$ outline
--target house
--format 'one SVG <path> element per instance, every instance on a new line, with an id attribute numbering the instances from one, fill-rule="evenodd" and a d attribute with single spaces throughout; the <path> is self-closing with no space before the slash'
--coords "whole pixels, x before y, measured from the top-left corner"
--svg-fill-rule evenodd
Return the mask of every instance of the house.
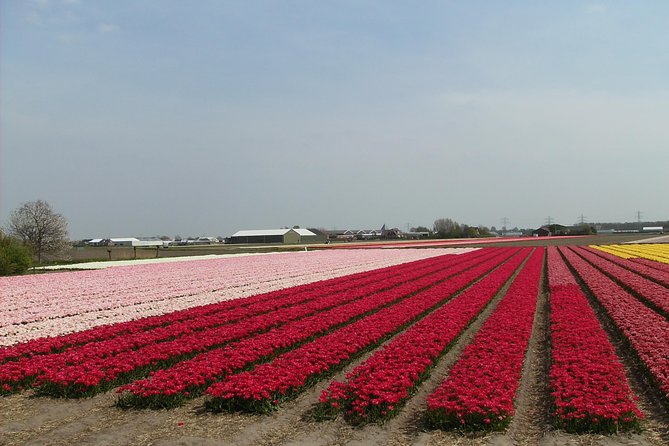
<path id="1" fill-rule="evenodd" d="M 277 243 L 288 244 L 311 243 L 321 241 L 319 236 L 308 229 L 295 228 L 293 229 L 286 228 L 282 229 L 250 230 L 242 230 L 238 231 L 229 238 L 229 243 L 236 244 L 244 243 L 245 244 L 258 244 Z"/>
<path id="2" fill-rule="evenodd" d="M 354 240 L 358 231 L 350 230 L 328 230 L 328 238 L 332 239 L 343 240 L 348 240 L 346 241 Z"/>
<path id="3" fill-rule="evenodd" d="M 330 239 L 344 240 L 348 241 L 355 240 L 389 239 L 394 239 L 401 238 L 405 235 L 398 228 L 388 229 L 387 230 L 385 224 L 381 229 L 369 230 L 371 229 L 350 230 L 352 229 L 344 230 L 332 230 L 327 232 Z"/>
<path id="4" fill-rule="evenodd" d="M 190 245 L 209 245 L 213 244 L 218 243 L 218 239 L 215 237 L 210 237 L 202 236 L 195 239 L 187 240 L 187 244 Z"/>
<path id="5" fill-rule="evenodd" d="M 127 237 L 125 238 L 110 238 L 109 241 L 110 239 L 109 245 L 112 246 L 126 246 L 130 247 L 135 246 L 135 243 L 139 242 L 139 239 L 132 237 Z"/>
<path id="6" fill-rule="evenodd" d="M 328 234 L 322 230 L 315 228 L 306 228 L 311 232 L 315 235 L 314 236 L 306 235 L 302 236 L 302 243 L 324 243 L 328 238 Z"/>
<path id="7" fill-rule="evenodd" d="M 133 237 L 127 237 L 125 238 L 110 238 L 108 244 L 110 246 L 139 247 L 152 247 L 163 246 L 163 241 L 158 239 L 157 240 L 151 239 L 147 239 L 141 240 L 137 238 Z"/>
<path id="8" fill-rule="evenodd" d="M 421 239 L 425 239 L 430 237 L 431 233 L 426 231 L 411 231 L 409 232 L 405 232 L 404 235 L 405 238 L 410 239 L 416 240 Z M 497 236 L 497 234 L 494 235 Z"/>
<path id="9" fill-rule="evenodd" d="M 381 237 L 381 231 L 379 230 L 360 230 L 355 233 L 355 238 L 359 240 L 366 240 L 377 239 Z"/>
<path id="10" fill-rule="evenodd" d="M 543 226 L 533 231 L 532 234 L 534 237 L 538 237 L 551 236 L 552 234 L 550 228 L 547 226 Z"/>
<path id="11" fill-rule="evenodd" d="M 381 238 L 384 239 L 396 239 L 401 238 L 403 237 L 403 233 L 397 228 L 387 229 L 385 224 L 384 224 L 381 229 Z"/>

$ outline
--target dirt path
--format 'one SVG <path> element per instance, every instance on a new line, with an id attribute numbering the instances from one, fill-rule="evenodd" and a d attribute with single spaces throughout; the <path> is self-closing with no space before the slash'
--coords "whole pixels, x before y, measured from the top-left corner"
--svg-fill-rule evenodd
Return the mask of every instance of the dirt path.
<path id="1" fill-rule="evenodd" d="M 514 409 L 515 413 L 507 432 L 503 435 L 492 437 L 491 444 L 496 445 L 512 444 L 517 445 L 537 445 L 550 425 L 549 416 L 549 387 L 548 382 L 550 363 L 550 304 L 545 267 L 541 277 L 541 286 L 538 294 L 533 327 L 524 363 L 521 383 L 517 393 Z"/>

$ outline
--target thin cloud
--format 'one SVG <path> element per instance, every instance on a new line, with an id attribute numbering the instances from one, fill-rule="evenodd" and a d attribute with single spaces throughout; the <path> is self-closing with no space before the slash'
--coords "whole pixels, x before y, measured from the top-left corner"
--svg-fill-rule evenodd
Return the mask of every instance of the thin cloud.
<path id="1" fill-rule="evenodd" d="M 73 44 L 79 42 L 81 39 L 80 35 L 72 33 L 64 33 L 66 34 L 61 34 L 58 36 L 58 40 L 63 43 L 66 44 Z"/>
<path id="2" fill-rule="evenodd" d="M 108 33 L 117 31 L 119 28 L 118 26 L 111 24 L 100 24 L 97 29 L 101 33 Z"/>
<path id="3" fill-rule="evenodd" d="M 602 14 L 606 12 L 608 8 L 606 4 L 602 3 L 591 3 L 586 5 L 585 6 L 585 11 L 590 14 Z"/>

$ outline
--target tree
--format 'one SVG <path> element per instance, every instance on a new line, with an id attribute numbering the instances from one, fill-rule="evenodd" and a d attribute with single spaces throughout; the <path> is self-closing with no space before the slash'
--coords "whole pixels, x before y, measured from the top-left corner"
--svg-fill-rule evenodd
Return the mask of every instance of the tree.
<path id="1" fill-rule="evenodd" d="M 6 235 L 0 230 L 0 276 L 24 273 L 31 265 L 31 255 L 29 249 L 21 243 L 21 241 L 15 238 Z"/>
<path id="2" fill-rule="evenodd" d="M 67 220 L 60 214 L 55 212 L 44 199 L 25 203 L 11 213 L 9 224 L 9 232 L 16 237 L 20 238 L 24 243 L 31 247 L 37 258 L 38 263 L 41 262 L 43 254 L 57 254 L 66 248 L 69 243 L 68 237 Z"/>
<path id="3" fill-rule="evenodd" d="M 463 236 L 463 230 L 460 224 L 453 220 L 449 218 L 441 218 L 434 221 L 434 232 L 438 234 L 439 237 L 446 238 L 459 238 Z"/>

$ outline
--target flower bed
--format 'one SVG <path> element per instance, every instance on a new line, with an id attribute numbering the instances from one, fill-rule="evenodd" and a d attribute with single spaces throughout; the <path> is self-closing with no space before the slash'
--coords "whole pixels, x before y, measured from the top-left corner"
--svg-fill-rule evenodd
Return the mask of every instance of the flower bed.
<path id="1" fill-rule="evenodd" d="M 567 261 L 582 279 L 589 290 L 622 334 L 638 357 L 657 386 L 666 402 L 669 402 L 669 342 L 669 321 L 664 317 L 646 306 L 611 279 L 581 258 L 570 249 L 562 248 L 560 249 Z"/>
<path id="2" fill-rule="evenodd" d="M 3 291 L 3 304 L 0 310 L 0 345 L 10 345 L 42 337 L 80 331 L 102 325 L 116 323 L 267 292 L 294 286 L 460 251 L 445 249 L 410 249 L 389 253 L 376 251 L 335 251 L 297 252 L 280 254 L 118 267 L 95 271 L 83 271 L 12 277 L 0 277 L 0 287 Z"/>
<path id="3" fill-rule="evenodd" d="M 452 370 L 448 378 L 427 398 L 428 422 L 434 427 L 473 430 L 500 430 L 507 426 L 514 412 L 513 402 L 520 380 L 524 358 L 532 329 L 543 263 L 543 249 L 537 249 L 515 280 L 495 311 L 483 325 Z"/>
<path id="4" fill-rule="evenodd" d="M 571 432 L 615 433 L 621 430 L 636 429 L 642 415 L 633 400 L 634 396 L 626 379 L 622 365 L 606 334 L 599 323 L 585 296 L 555 247 L 548 247 L 548 255 L 551 314 L 552 363 L 550 371 L 550 387 L 554 405 L 552 413 L 556 426 Z"/>
<path id="5" fill-rule="evenodd" d="M 620 284 L 628 290 L 636 294 L 651 305 L 666 315 L 669 315 L 669 289 L 625 268 L 594 254 L 584 248 L 578 247 L 572 249 L 580 256 Z"/>
<path id="6" fill-rule="evenodd" d="M 533 249 L 527 247 L 523 252 L 506 262 L 480 281 L 409 329 L 348 374 L 345 382 L 333 382 L 321 395 L 317 412 L 320 418 L 331 417 L 342 411 L 348 420 L 356 424 L 387 418 L 393 415 L 408 398 L 419 383 L 429 374 L 429 370 L 453 342 L 489 302 Z"/>
<path id="7" fill-rule="evenodd" d="M 605 259 L 623 268 L 627 269 L 651 279 L 665 286 L 669 286 L 669 265 L 661 264 L 661 263 L 646 259 L 638 259 L 632 258 L 628 259 L 624 259 L 608 252 L 588 247 L 587 251 Z M 657 269 L 658 265 L 661 269 L 663 265 L 667 267 L 665 271 Z M 653 266 L 649 266 L 646 262 L 650 262 Z M 642 260 L 644 262 L 638 262 L 638 260 Z"/>
<path id="8" fill-rule="evenodd" d="M 306 341 L 315 336 L 320 335 L 340 325 L 345 324 L 407 297 L 420 290 L 435 284 L 483 262 L 487 264 L 495 260 L 487 260 L 505 254 L 506 250 L 489 252 L 484 256 L 460 257 L 459 261 L 451 260 L 444 263 L 444 271 L 418 280 L 409 280 L 399 287 L 358 299 L 350 303 L 296 322 L 288 324 L 255 337 L 231 344 L 224 348 L 214 350 L 178 364 L 173 367 L 155 372 L 148 379 L 140 380 L 120 388 L 119 406 L 128 407 L 167 407 L 179 404 L 184 398 L 198 394 L 209 383 L 249 364 Z"/>
<path id="9" fill-rule="evenodd" d="M 49 338 L 42 338 L 0 349 L 0 363 L 21 357 L 62 351 L 74 346 L 110 340 L 118 345 L 120 334 L 123 341 L 132 343 L 135 349 L 138 345 L 133 334 L 147 341 L 152 338 L 156 341 L 160 339 L 161 328 L 169 326 L 169 336 L 177 336 L 179 325 L 185 322 L 191 331 L 196 329 L 192 322 L 197 318 L 197 325 L 204 328 L 275 310 L 284 306 L 289 306 L 297 303 L 338 293 L 375 283 L 381 285 L 378 280 L 381 276 L 390 287 L 398 277 L 402 281 L 402 276 L 412 271 L 439 269 L 443 261 L 432 259 L 351 275 L 344 278 L 335 278 L 244 298 L 191 308 L 163 315 L 144 318 L 128 322 L 102 326 L 76 333 Z M 98 348 L 105 349 L 105 345 L 91 344 Z M 152 337 L 146 334 L 151 329 Z"/>
<path id="10" fill-rule="evenodd" d="M 657 262 L 649 259 L 641 258 L 631 258 L 630 261 L 641 264 L 660 271 L 661 272 L 669 274 L 669 264 Z"/>
<path id="11" fill-rule="evenodd" d="M 258 412 L 266 412 L 278 406 L 283 400 L 291 398 L 322 377 L 340 368 L 364 351 L 377 345 L 385 339 L 449 300 L 451 296 L 491 270 L 510 255 L 506 255 L 483 263 L 429 289 L 419 292 L 396 305 L 389 307 L 325 336 L 303 345 L 280 356 L 269 363 L 261 364 L 252 370 L 233 375 L 210 386 L 206 392 L 210 397 L 206 403 L 206 407 L 214 411 L 225 410 L 240 410 Z M 515 253 L 517 249 L 504 252 Z"/>
<path id="12" fill-rule="evenodd" d="M 595 248 L 603 251 L 611 253 L 620 257 L 628 259 L 637 258 L 645 258 L 665 265 L 669 264 L 669 245 L 663 243 L 658 244 L 635 244 L 613 245 L 590 245 Z"/>
<path id="13" fill-rule="evenodd" d="M 105 340 L 72 347 L 61 353 L 23 357 L 16 361 L 0 365 L 0 382 L 7 382 L 9 375 L 15 388 L 38 375 L 42 391 L 64 395 L 74 395 L 102 390 L 101 384 L 115 381 L 121 374 L 138 373 L 138 369 L 162 361 L 176 361 L 181 356 L 195 353 L 212 347 L 307 315 L 367 294 L 373 294 L 386 287 L 390 287 L 443 269 L 455 258 L 450 256 L 446 260 L 432 259 L 406 265 L 358 275 L 350 280 L 343 278 L 296 288 L 294 294 L 289 289 L 261 296 L 220 304 L 220 309 L 212 306 L 191 309 L 180 313 L 178 317 L 171 315 L 160 316 L 146 322 L 148 327 L 158 327 L 124 334 Z M 472 254 L 474 260 L 479 254 Z"/>

